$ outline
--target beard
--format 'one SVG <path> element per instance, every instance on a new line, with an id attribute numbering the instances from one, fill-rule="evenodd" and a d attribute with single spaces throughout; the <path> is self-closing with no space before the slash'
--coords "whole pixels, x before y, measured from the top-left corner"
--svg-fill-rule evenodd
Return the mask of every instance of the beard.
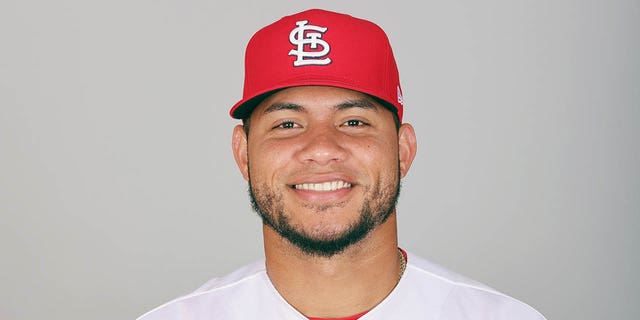
<path id="1" fill-rule="evenodd" d="M 312 256 L 329 257 L 342 252 L 350 246 L 359 242 L 378 226 L 384 223 L 390 215 L 394 212 L 400 192 L 400 174 L 399 169 L 395 181 L 379 182 L 375 185 L 364 190 L 366 195 L 362 205 L 359 210 L 358 219 L 349 225 L 345 230 L 327 233 L 320 235 L 313 235 L 298 225 L 292 224 L 290 220 L 290 213 L 286 212 L 282 194 L 276 193 L 265 184 L 258 187 L 253 186 L 251 178 L 249 178 L 249 194 L 252 207 L 261 218 L 264 224 L 271 228 L 303 252 Z M 317 211 L 323 211 L 335 206 L 327 205 L 313 207 Z"/>

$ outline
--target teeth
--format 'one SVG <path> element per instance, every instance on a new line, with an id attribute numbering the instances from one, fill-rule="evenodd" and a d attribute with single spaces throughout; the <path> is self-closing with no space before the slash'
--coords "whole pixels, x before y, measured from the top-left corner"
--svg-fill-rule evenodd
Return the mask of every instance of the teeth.
<path id="1" fill-rule="evenodd" d="M 352 184 L 342 181 L 329 181 L 331 182 L 317 183 L 306 183 L 293 185 L 295 189 L 315 191 L 333 191 L 345 188 L 350 188 Z"/>

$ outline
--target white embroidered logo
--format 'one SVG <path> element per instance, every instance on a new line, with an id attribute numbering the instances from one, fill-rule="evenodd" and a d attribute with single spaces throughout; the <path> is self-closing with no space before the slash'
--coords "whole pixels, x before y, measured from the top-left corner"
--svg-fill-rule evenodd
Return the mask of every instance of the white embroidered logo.
<path id="1" fill-rule="evenodd" d="M 307 25 L 309 21 L 308 20 L 296 21 L 297 27 L 292 30 L 289 36 L 289 40 L 292 44 L 297 46 L 297 50 L 293 49 L 287 54 L 297 56 L 297 58 L 294 62 L 294 66 L 317 65 L 327 65 L 331 63 L 331 59 L 325 56 L 330 52 L 330 47 L 328 43 L 322 39 L 322 35 L 327 31 L 327 27 L 322 27 L 311 25 Z M 310 51 L 305 51 L 305 46 L 312 50 Z M 306 32 L 308 31 L 317 31 L 315 32 Z M 320 46 L 320 51 L 318 48 Z"/>
<path id="2" fill-rule="evenodd" d="M 400 105 L 403 105 L 403 97 L 402 92 L 399 85 L 398 87 L 397 85 L 397 100 Z"/>

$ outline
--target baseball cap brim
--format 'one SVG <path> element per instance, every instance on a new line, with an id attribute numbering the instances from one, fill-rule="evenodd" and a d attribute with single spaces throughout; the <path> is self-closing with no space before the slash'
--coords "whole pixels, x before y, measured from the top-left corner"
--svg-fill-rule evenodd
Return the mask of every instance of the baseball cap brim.
<path id="1" fill-rule="evenodd" d="M 388 109 L 395 113 L 399 112 L 395 105 L 382 98 L 375 95 L 372 91 L 368 92 L 359 88 L 337 81 L 328 81 L 324 75 L 322 79 L 300 81 L 287 85 L 277 86 L 256 94 L 256 95 L 250 98 L 241 100 L 234 105 L 233 106 L 230 112 L 231 117 L 238 119 L 245 119 L 249 118 L 253 110 L 264 100 L 273 94 L 277 92 L 288 88 L 302 86 L 326 86 L 342 88 L 357 91 L 372 97 L 379 103 Z"/>

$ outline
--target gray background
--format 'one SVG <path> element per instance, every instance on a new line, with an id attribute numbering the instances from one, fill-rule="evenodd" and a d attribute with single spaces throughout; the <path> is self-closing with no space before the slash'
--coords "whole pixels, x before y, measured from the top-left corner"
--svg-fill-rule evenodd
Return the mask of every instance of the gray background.
<path id="1" fill-rule="evenodd" d="M 551 319 L 637 319 L 640 309 L 639 251 L 640 203 L 640 3 L 636 1 L 288 1 L 162 1 L 0 0 L 0 319 L 129 319 L 262 255 L 260 223 L 248 206 L 245 182 L 238 173 L 229 148 L 233 120 L 227 116 L 228 108 L 240 97 L 244 46 L 254 31 L 284 15 L 318 5 L 376 21 L 389 33 L 398 61 L 405 94 L 406 120 L 415 125 L 419 140 L 418 156 L 404 184 L 399 209 L 401 246 L 528 302 Z"/>

